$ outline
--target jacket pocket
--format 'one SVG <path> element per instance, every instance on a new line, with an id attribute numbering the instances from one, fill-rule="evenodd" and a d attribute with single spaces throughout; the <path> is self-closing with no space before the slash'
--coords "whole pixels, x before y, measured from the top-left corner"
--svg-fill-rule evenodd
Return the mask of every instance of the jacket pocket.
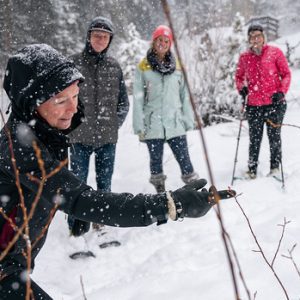
<path id="1" fill-rule="evenodd" d="M 149 112 L 151 113 L 147 116 L 145 124 L 145 131 L 148 132 L 146 131 L 151 130 L 152 120 L 153 112 Z"/>

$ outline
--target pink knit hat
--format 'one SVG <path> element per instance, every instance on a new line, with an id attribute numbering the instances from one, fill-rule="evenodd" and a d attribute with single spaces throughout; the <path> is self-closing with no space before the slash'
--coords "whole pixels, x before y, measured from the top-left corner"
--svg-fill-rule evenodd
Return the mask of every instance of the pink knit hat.
<path id="1" fill-rule="evenodd" d="M 162 36 L 168 37 L 170 41 L 170 45 L 173 41 L 173 36 L 171 30 L 168 26 L 162 25 L 161 25 L 157 27 L 152 34 L 152 41 L 154 41 L 157 37 Z"/>

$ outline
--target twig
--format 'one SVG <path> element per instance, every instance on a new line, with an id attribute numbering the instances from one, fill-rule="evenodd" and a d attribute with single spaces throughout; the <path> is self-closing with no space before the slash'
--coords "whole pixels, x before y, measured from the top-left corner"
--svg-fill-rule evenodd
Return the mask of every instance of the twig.
<path id="1" fill-rule="evenodd" d="M 83 296 L 84 300 L 87 300 L 87 298 L 85 294 L 85 292 L 83 280 L 82 275 L 80 275 L 80 280 Z"/>
<path id="2" fill-rule="evenodd" d="M 239 275 L 243 284 L 245 290 L 248 296 L 248 299 L 251 300 L 251 297 L 250 292 L 245 281 L 241 268 L 236 251 L 235 250 L 234 246 L 230 237 L 228 233 L 226 231 L 225 235 L 226 234 L 228 240 L 232 251 L 239 271 Z"/>
<path id="3" fill-rule="evenodd" d="M 284 218 L 284 224 L 279 224 L 277 225 L 282 227 L 282 231 L 281 236 L 279 240 L 277 248 L 275 254 L 271 263 L 272 268 L 273 267 L 275 260 L 280 248 L 282 241 L 285 231 L 286 225 L 290 223 L 290 221 L 286 221 L 286 218 Z"/>
<path id="4" fill-rule="evenodd" d="M 300 271 L 296 263 L 295 262 L 294 257 L 293 259 L 293 255 L 292 253 L 297 245 L 298 244 L 294 244 L 291 250 L 288 249 L 289 256 L 283 255 L 282 256 L 286 258 L 291 260 L 294 266 L 299 277 L 300 277 Z"/>
<path id="5" fill-rule="evenodd" d="M 68 164 L 68 159 L 66 159 L 64 160 L 59 162 L 59 164 L 54 170 L 49 173 L 50 174 L 45 175 L 45 178 L 48 179 L 58 173 L 62 168 Z M 42 183 L 41 182 L 41 180 L 29 173 L 26 173 L 27 177 L 32 181 L 37 183 L 38 184 Z"/>
<path id="6" fill-rule="evenodd" d="M 13 229 L 15 231 L 19 230 L 18 229 L 18 227 L 14 223 L 11 218 L 10 218 L 4 213 L 3 208 L 0 208 L 0 213 L 3 217 L 9 224 Z"/>
<path id="7" fill-rule="evenodd" d="M 296 128 L 300 129 L 300 126 L 291 124 L 279 123 L 275 123 L 273 122 L 269 119 L 268 118 L 266 122 L 272 126 L 272 127 L 277 128 L 284 126 L 287 126 Z"/>
<path id="8" fill-rule="evenodd" d="M 167 0 L 161 0 L 164 12 L 169 24 L 171 30 L 173 34 L 174 45 L 179 62 L 180 63 L 183 75 L 187 88 L 190 100 L 193 110 L 197 126 L 199 130 L 200 138 L 201 139 L 208 171 L 211 183 L 213 190 L 214 197 L 217 203 L 215 209 L 221 230 L 221 235 L 223 242 L 229 266 L 232 278 L 234 289 L 234 293 L 236 300 L 240 299 L 236 277 L 234 270 L 233 262 L 226 237 L 225 232 L 225 228 L 222 215 L 221 208 L 219 204 L 220 198 L 215 187 L 213 175 L 211 166 L 208 154 L 208 151 L 202 127 L 202 123 L 199 116 L 191 89 L 185 68 L 182 60 L 177 41 L 173 25 L 169 7 Z"/>
<path id="9" fill-rule="evenodd" d="M 25 205 L 24 197 L 23 192 L 20 181 L 19 172 L 17 166 L 13 148 L 13 144 L 10 131 L 9 130 L 6 123 L 4 121 L 4 117 L 2 112 L 0 109 L 1 116 L 4 123 L 4 128 L 9 144 L 9 148 L 11 155 L 11 160 L 15 176 L 15 181 L 19 196 L 20 200 L 20 206 L 23 212 L 23 218 L 24 222 L 22 227 L 18 231 L 16 235 L 15 235 L 13 239 L 2 253 L 0 257 L 7 255 L 7 254 L 19 237 L 23 232 L 25 230 L 23 237 L 26 243 L 27 253 L 27 271 L 26 288 L 26 292 L 25 299 L 30 300 L 31 288 L 31 283 L 29 275 L 31 270 L 31 245 L 29 237 L 29 231 L 27 209 Z M 1 257 L 0 260 L 1 262 Z"/>
<path id="10" fill-rule="evenodd" d="M 23 214 L 23 224 L 18 228 L 14 223 L 11 218 L 6 215 L 2 209 L 1 209 L 0 213 L 10 225 L 16 232 L 12 239 L 7 246 L 2 252 L 0 256 L 0 261 L 7 255 L 21 235 L 25 241 L 26 245 L 26 251 L 22 251 L 27 263 L 26 278 L 26 292 L 25 299 L 27 300 L 34 299 L 33 292 L 32 294 L 30 275 L 31 271 L 31 258 L 32 246 L 30 238 L 29 227 L 29 222 L 32 218 L 34 214 L 37 205 L 41 197 L 44 185 L 47 179 L 54 175 L 61 170 L 61 168 L 67 164 L 67 159 L 61 162 L 60 162 L 59 166 L 52 171 L 48 174 L 47 174 L 44 166 L 44 162 L 41 155 L 41 151 L 37 145 L 37 143 L 33 140 L 33 146 L 38 162 L 39 168 L 41 172 L 41 180 L 31 177 L 33 181 L 37 182 L 39 184 L 37 192 L 30 209 L 29 215 L 25 204 L 23 192 L 20 180 L 20 176 L 15 157 L 14 153 L 12 140 L 11 135 L 6 123 L 4 121 L 4 117 L 2 112 L 0 108 L 0 113 L 4 123 L 4 129 L 8 139 L 10 154 L 11 152 L 11 160 L 15 176 L 15 180 L 17 189 L 19 194 L 20 204 Z M 35 246 L 36 244 L 42 237 L 46 232 L 57 208 L 57 203 L 54 208 L 51 210 L 48 222 L 39 235 L 33 245 Z"/>
<path id="11" fill-rule="evenodd" d="M 35 247 L 37 243 L 44 235 L 49 227 L 52 220 L 57 210 L 58 206 L 58 204 L 55 204 L 55 205 L 52 209 L 49 215 L 49 218 L 46 224 L 43 228 L 41 232 L 32 245 L 33 249 Z"/>
<path id="12" fill-rule="evenodd" d="M 272 265 L 271 265 L 266 257 L 264 252 L 252 228 L 250 221 L 242 207 L 238 201 L 236 197 L 235 196 L 235 200 L 243 214 L 247 222 L 249 228 L 257 246 L 259 250 L 259 251 L 263 258 L 265 262 L 269 267 L 272 271 L 273 274 L 277 280 L 281 287 L 285 295 L 287 300 L 289 300 L 290 299 L 284 286 L 277 274 Z"/>

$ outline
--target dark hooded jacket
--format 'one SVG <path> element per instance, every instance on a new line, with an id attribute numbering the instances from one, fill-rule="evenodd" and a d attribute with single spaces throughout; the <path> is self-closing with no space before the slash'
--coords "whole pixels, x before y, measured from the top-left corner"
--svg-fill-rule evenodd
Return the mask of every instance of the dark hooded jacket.
<path id="1" fill-rule="evenodd" d="M 71 143 L 80 143 L 93 146 L 97 148 L 109 143 L 116 143 L 118 138 L 118 129 L 123 123 L 127 115 L 129 109 L 129 105 L 127 93 L 122 71 L 118 62 L 113 58 L 107 55 L 108 48 L 113 38 L 114 31 L 111 23 L 107 18 L 100 17 L 93 19 L 88 28 L 86 40 L 86 45 L 84 51 L 71 57 L 76 66 L 85 77 L 85 82 L 81 87 L 79 96 L 85 107 L 85 118 L 82 124 L 74 131 L 70 135 Z M 111 37 L 108 47 L 100 53 L 95 52 L 91 46 L 90 41 L 91 30 L 96 28 L 110 33 Z"/>
<path id="2" fill-rule="evenodd" d="M 60 55 L 56 50 L 46 45 L 32 45 L 24 48 L 9 59 L 4 82 L 4 87 L 11 102 L 12 112 L 0 135 L 0 206 L 19 228 L 24 223 L 23 212 L 19 193 L 16 183 L 16 177 L 19 180 L 26 210 L 30 212 L 39 188 L 38 182 L 32 178 L 42 180 L 42 173 L 33 147 L 34 141 L 40 150 L 46 174 L 56 170 L 61 160 L 67 158 L 68 139 L 66 135 L 69 131 L 62 131 L 51 127 L 36 114 L 36 107 L 64 89 L 76 80 L 82 81 L 82 75 L 69 60 Z M 126 193 L 119 194 L 111 193 L 102 193 L 95 191 L 77 178 L 65 166 L 46 180 L 42 188 L 42 192 L 32 217 L 29 222 L 30 238 L 32 245 L 32 269 L 34 265 L 34 259 L 44 244 L 51 212 L 57 204 L 59 209 L 81 220 L 115 226 L 146 226 L 157 221 L 166 221 L 167 206 L 165 195 L 144 195 L 140 194 L 136 196 Z M 22 252 L 27 249 L 24 238 L 20 237 L 10 252 L 0 263 L 1 275 L 7 275 L 26 268 L 26 260 Z M 0 214 L 0 251 L 2 252 L 13 237 L 14 232 L 8 222 Z M 70 131 L 78 126 L 83 113 L 79 103 L 78 111 L 74 117 Z M 12 161 L 16 161 L 18 176 L 14 168 Z M 14 159 L 13 159 L 10 145 L 12 145 Z"/>

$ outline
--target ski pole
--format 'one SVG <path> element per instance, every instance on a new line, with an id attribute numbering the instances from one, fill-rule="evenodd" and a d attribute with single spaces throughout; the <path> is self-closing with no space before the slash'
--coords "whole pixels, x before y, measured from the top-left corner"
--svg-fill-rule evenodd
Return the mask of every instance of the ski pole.
<path id="1" fill-rule="evenodd" d="M 283 169 L 282 160 L 281 158 L 280 162 L 281 170 L 282 184 L 282 189 L 285 189 L 285 181 Z"/>
<path id="2" fill-rule="evenodd" d="M 246 105 L 245 102 L 247 101 L 243 101 L 243 105 L 241 111 L 242 114 L 241 115 L 239 126 L 239 129 L 237 139 L 237 144 L 235 153 L 234 164 L 233 170 L 232 177 L 231 185 L 233 185 L 235 178 L 235 174 L 237 162 L 238 152 L 239 145 L 241 132 L 243 119 L 243 116 Z"/>

